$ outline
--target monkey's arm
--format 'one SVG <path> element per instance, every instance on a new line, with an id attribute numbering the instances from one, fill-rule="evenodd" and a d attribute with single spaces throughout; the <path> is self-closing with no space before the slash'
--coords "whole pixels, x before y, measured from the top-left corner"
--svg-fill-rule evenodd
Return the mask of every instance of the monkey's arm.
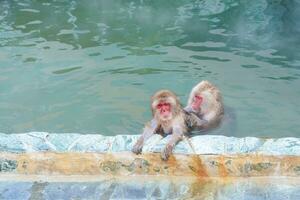
<path id="1" fill-rule="evenodd" d="M 178 142 L 182 140 L 184 135 L 183 129 L 184 128 L 179 125 L 178 126 L 174 126 L 173 129 L 172 134 L 170 139 L 166 145 L 166 146 L 163 150 L 161 154 L 161 156 L 163 160 L 167 160 L 172 153 L 173 149 Z"/>
<path id="2" fill-rule="evenodd" d="M 184 108 L 184 112 L 185 111 L 189 113 L 193 112 L 193 110 L 191 106 L 187 106 Z"/>
<path id="3" fill-rule="evenodd" d="M 191 121 L 191 123 L 196 123 L 194 124 L 200 126 L 208 121 L 202 119 L 200 119 L 202 118 L 197 115 L 199 114 L 200 116 L 200 113 L 195 112 L 192 108 L 191 106 L 186 106 L 184 109 L 185 112 L 188 113 L 189 117 Z"/>
<path id="4" fill-rule="evenodd" d="M 142 152 L 142 149 L 145 142 L 154 134 L 158 127 L 158 124 L 156 120 L 154 119 L 152 119 L 145 127 L 143 132 L 142 134 L 135 144 L 132 149 L 132 152 L 138 154 Z"/>
<path id="5" fill-rule="evenodd" d="M 203 119 L 199 116 L 194 111 L 190 106 L 186 106 L 184 109 L 184 110 L 186 114 L 185 118 L 187 126 L 191 129 L 197 128 L 200 129 L 207 127 L 208 123 L 208 121 L 204 119 Z"/>
<path id="6" fill-rule="evenodd" d="M 189 117 L 188 122 L 189 127 L 204 128 L 208 125 L 208 121 L 204 119 L 202 119 L 195 114 L 194 113 L 190 113 Z"/>

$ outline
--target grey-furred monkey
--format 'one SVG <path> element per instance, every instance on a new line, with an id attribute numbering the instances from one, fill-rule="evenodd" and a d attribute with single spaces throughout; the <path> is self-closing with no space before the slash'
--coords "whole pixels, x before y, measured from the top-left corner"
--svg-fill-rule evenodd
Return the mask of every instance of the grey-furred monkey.
<path id="1" fill-rule="evenodd" d="M 208 81 L 202 81 L 196 85 L 191 91 L 188 101 L 187 105 L 184 109 L 186 112 L 186 121 L 190 130 L 196 130 L 194 129 L 202 130 L 206 130 L 215 127 L 220 123 L 222 118 L 224 114 L 224 107 L 222 97 L 219 89 Z"/>
<path id="2" fill-rule="evenodd" d="M 161 158 L 166 161 L 172 153 L 174 146 L 182 139 L 184 135 L 187 131 L 187 127 L 185 121 L 186 117 L 184 116 L 186 115 L 182 108 L 178 99 L 174 93 L 168 90 L 161 90 L 156 92 L 151 99 L 151 106 L 153 119 L 146 125 L 142 134 L 133 147 L 131 151 L 137 154 L 141 153 L 144 144 L 154 133 L 160 134 L 163 136 L 167 134 L 172 134 L 170 139 L 161 153 Z"/>
<path id="3" fill-rule="evenodd" d="M 183 139 L 184 135 L 189 131 L 197 129 L 198 130 L 206 130 L 214 127 L 218 125 L 222 118 L 224 113 L 223 101 L 219 90 L 208 81 L 202 81 L 194 87 L 191 92 L 189 97 L 187 105 L 183 110 L 178 99 L 174 93 L 168 90 L 161 90 L 154 94 L 151 100 L 151 106 L 153 119 L 146 125 L 142 134 L 133 147 L 131 151 L 137 154 L 141 153 L 144 144 L 154 133 L 160 134 L 164 136 L 171 133 L 171 137 L 166 146 L 161 153 L 161 158 L 166 161 L 172 153 L 174 147 L 179 141 Z"/>

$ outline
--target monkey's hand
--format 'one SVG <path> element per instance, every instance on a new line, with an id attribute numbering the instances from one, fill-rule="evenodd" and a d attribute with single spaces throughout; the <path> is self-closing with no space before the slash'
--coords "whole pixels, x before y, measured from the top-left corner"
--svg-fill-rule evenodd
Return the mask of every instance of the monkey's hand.
<path id="1" fill-rule="evenodd" d="M 191 106 L 187 106 L 183 109 L 187 112 L 190 113 L 194 111 Z"/>
<path id="2" fill-rule="evenodd" d="M 203 119 L 201 119 L 197 117 L 194 118 L 197 126 L 198 127 L 204 128 L 208 123 L 208 121 Z"/>
<path id="3" fill-rule="evenodd" d="M 140 154 L 142 151 L 143 145 L 143 141 L 139 140 L 135 143 L 135 144 L 132 149 L 132 152 L 136 154 Z"/>
<path id="4" fill-rule="evenodd" d="M 208 121 L 204 119 L 201 119 L 200 117 L 193 113 L 190 113 L 190 114 L 186 116 L 186 122 L 189 127 L 194 128 L 202 129 L 206 127 L 208 125 Z"/>
<path id="5" fill-rule="evenodd" d="M 173 149 L 175 145 L 172 143 L 168 143 L 161 153 L 161 156 L 162 160 L 166 160 L 164 161 L 168 160 L 168 159 L 172 153 Z"/>

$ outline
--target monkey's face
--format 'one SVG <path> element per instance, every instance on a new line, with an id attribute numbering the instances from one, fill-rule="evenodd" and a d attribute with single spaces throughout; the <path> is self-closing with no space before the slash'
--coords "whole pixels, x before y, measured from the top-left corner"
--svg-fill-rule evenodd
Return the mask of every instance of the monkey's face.
<path id="1" fill-rule="evenodd" d="M 192 108 L 195 112 L 199 112 L 200 110 L 201 105 L 203 101 L 203 97 L 199 95 L 195 95 L 193 98 L 191 106 Z"/>
<path id="2" fill-rule="evenodd" d="M 160 120 L 164 121 L 172 119 L 172 112 L 171 105 L 170 103 L 161 101 L 161 102 L 158 103 L 156 107 L 156 112 L 159 116 Z"/>
<path id="3" fill-rule="evenodd" d="M 156 119 L 157 120 L 161 122 L 166 122 L 172 120 L 177 115 L 179 110 L 180 110 L 180 105 L 175 94 L 170 91 L 166 90 L 161 90 L 157 92 L 152 96 L 151 105 L 153 115 Z"/>

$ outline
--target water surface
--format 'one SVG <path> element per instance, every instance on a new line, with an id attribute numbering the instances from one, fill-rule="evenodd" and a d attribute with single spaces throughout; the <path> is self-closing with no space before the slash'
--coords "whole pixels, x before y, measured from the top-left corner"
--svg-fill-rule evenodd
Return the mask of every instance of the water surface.
<path id="1" fill-rule="evenodd" d="M 162 1 L 146 0 L 133 1 L 121 0 L 110 1 L 106 0 L 75 1 L 63 0 L 50 1 L 14 0 L 1 0 L 0 8 L 0 131 L 5 133 L 35 131 L 97 133 L 108 135 L 141 133 L 143 124 L 152 117 L 149 107 L 150 96 L 157 90 L 164 88 L 170 89 L 177 93 L 184 105 L 187 100 L 188 94 L 192 86 L 205 79 L 211 81 L 219 87 L 223 94 L 227 116 L 221 127 L 208 133 L 235 136 L 281 137 L 294 136 L 299 137 L 300 101 L 300 22 L 300 2 L 296 0 L 200 0 L 166 0 Z"/>

